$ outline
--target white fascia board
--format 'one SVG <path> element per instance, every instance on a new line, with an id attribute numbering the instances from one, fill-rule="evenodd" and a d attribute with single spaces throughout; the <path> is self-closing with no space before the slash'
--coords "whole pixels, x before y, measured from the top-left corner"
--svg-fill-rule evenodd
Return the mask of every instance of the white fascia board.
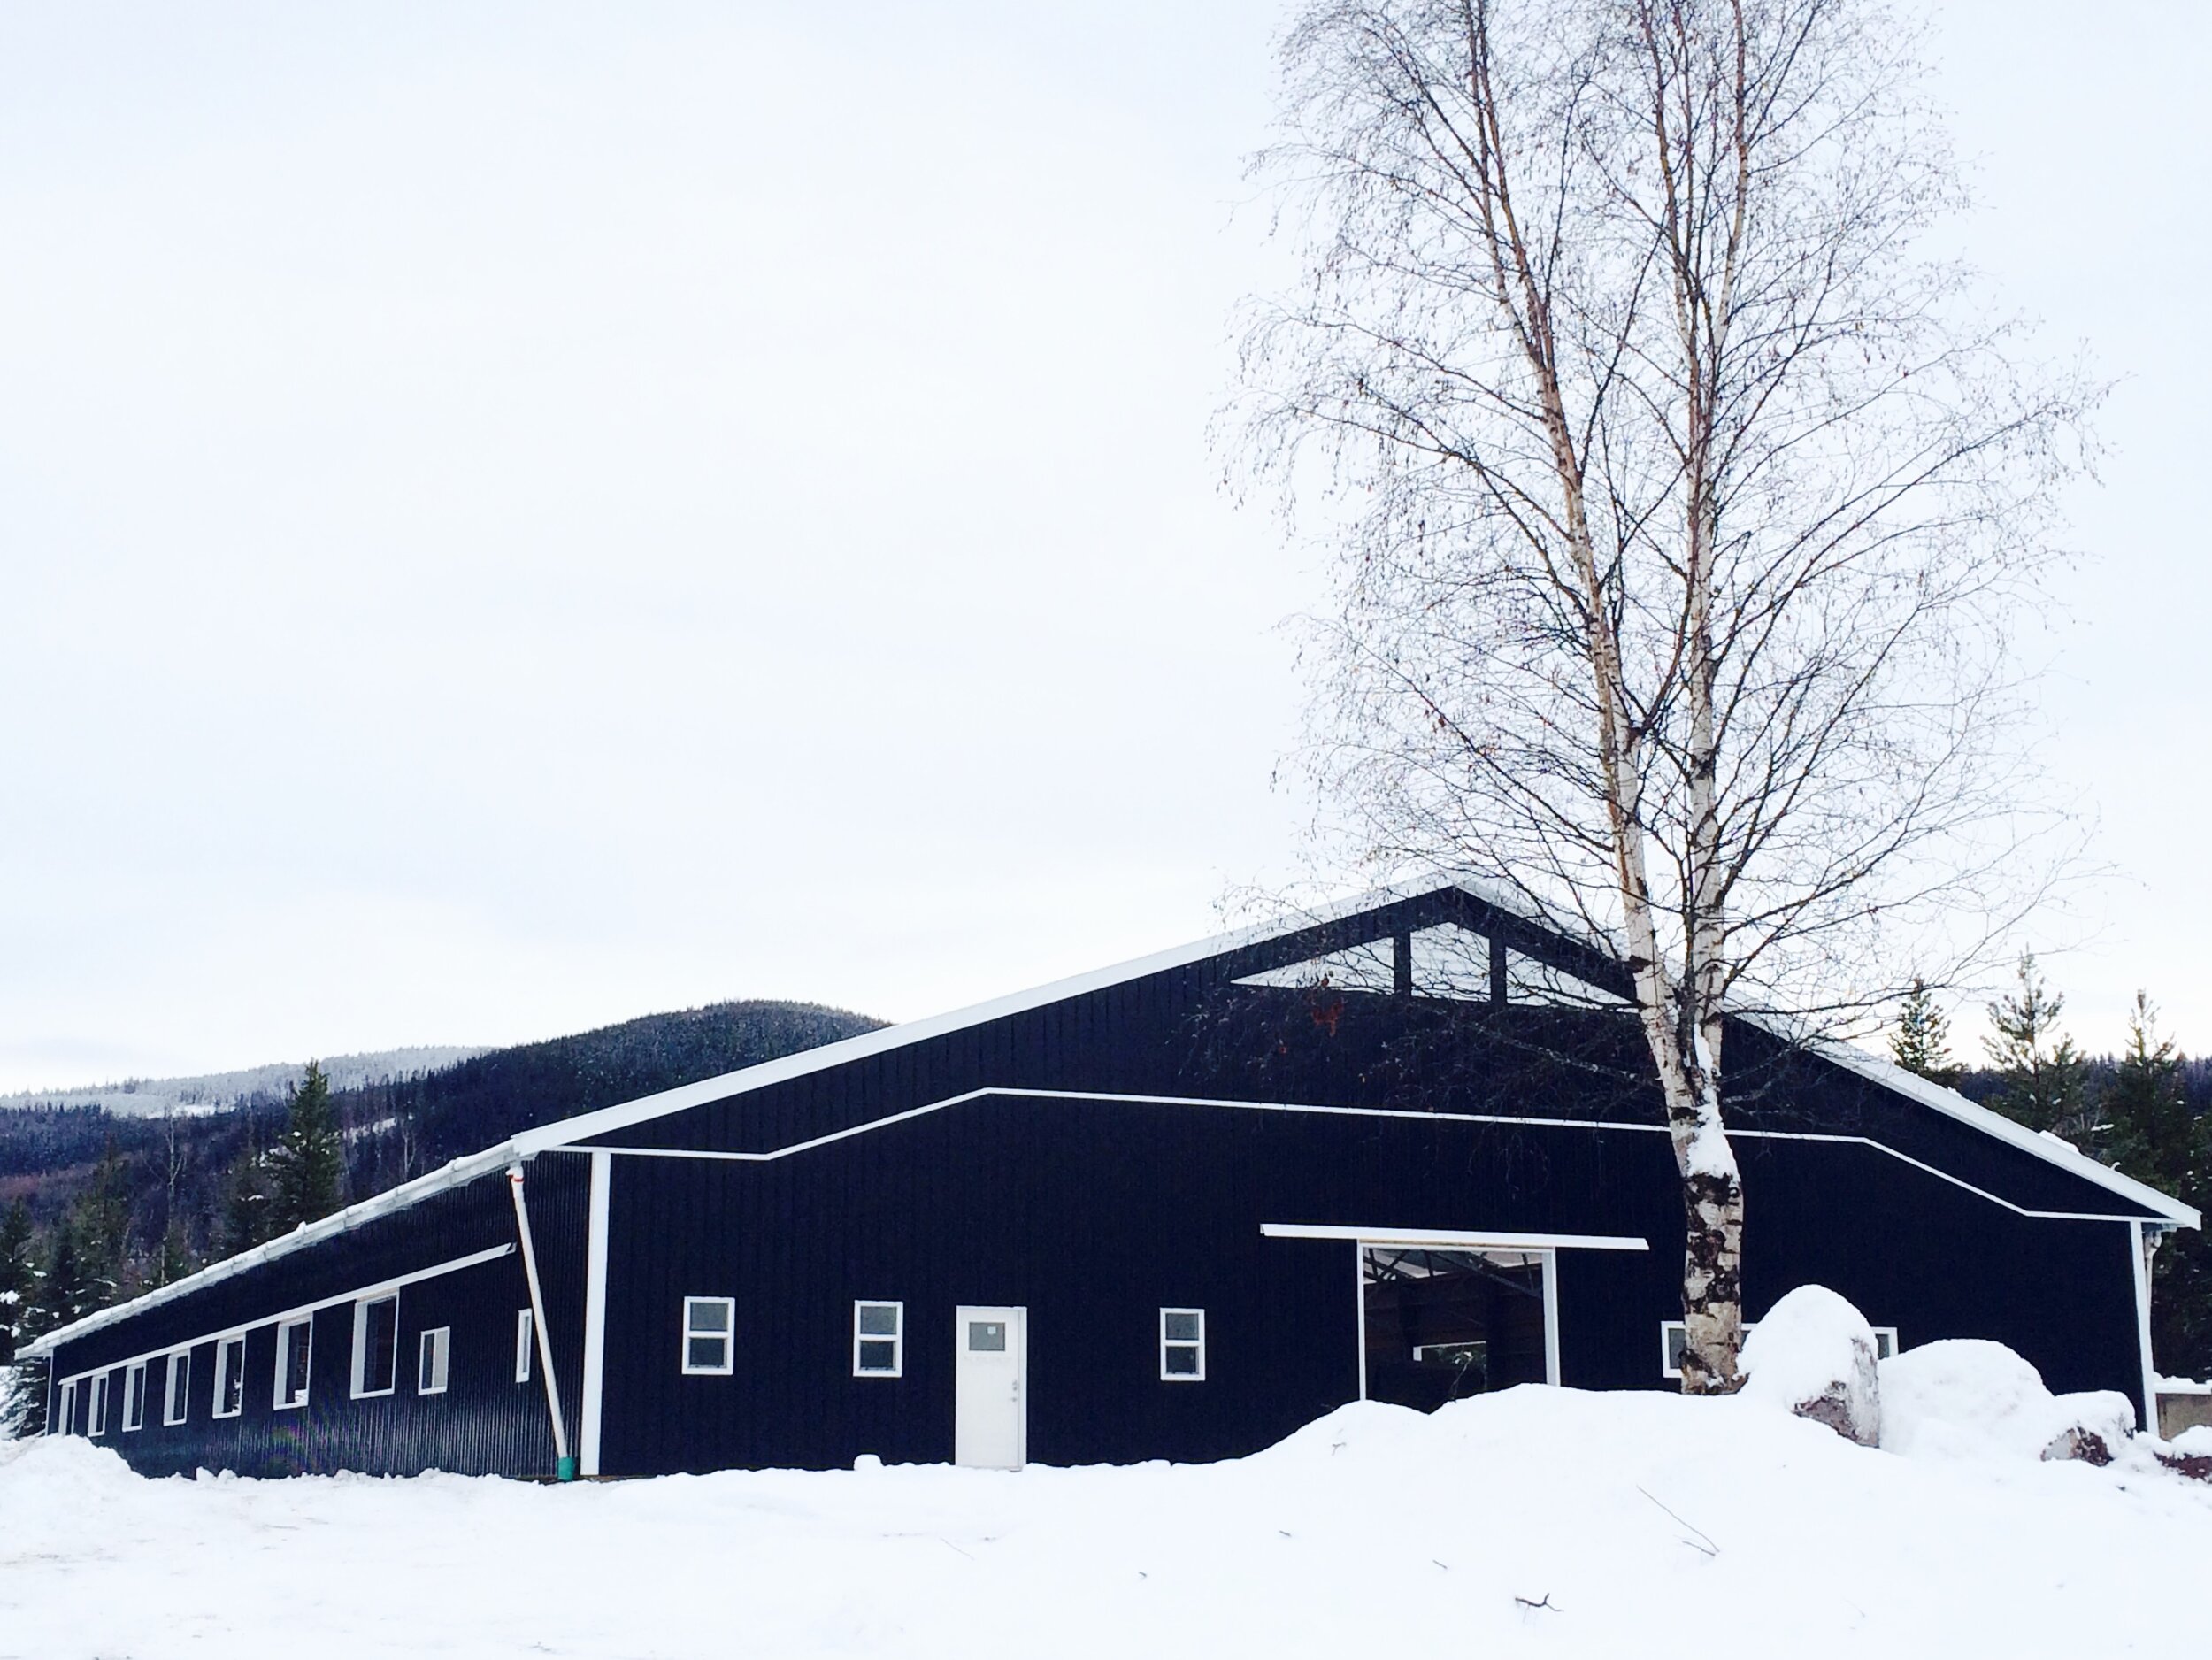
<path id="1" fill-rule="evenodd" d="M 1245 927 L 958 1010 L 895 1026 L 521 1133 L 511 1143 L 526 1156 L 563 1148 L 651 1119 L 722 1100 L 937 1036 L 1189 964 L 1381 907 L 1453 889 L 1601 954 L 1618 958 L 1618 946 L 1578 923 L 1549 914 L 1528 895 L 1463 876 L 1384 887 L 1289 917 Z M 1939 1086 L 1842 1041 L 1792 1034 L 1786 1020 L 1736 1008 L 1732 1015 L 2154 1212 L 2174 1226 L 2201 1227 L 2199 1210 Z"/>
<path id="2" fill-rule="evenodd" d="M 172 1301 L 193 1293 L 446 1190 L 459 1187 L 514 1164 L 518 1156 L 512 1141 L 453 1161 L 439 1169 L 263 1244 L 246 1250 L 130 1301 L 104 1309 L 35 1339 L 18 1351 L 26 1358 L 49 1356 L 56 1348 Z"/>
<path id="3" fill-rule="evenodd" d="M 521 1133 L 514 1144 L 530 1154 L 563 1148 L 659 1117 L 710 1103 L 960 1030 L 1194 964 L 1245 947 L 1305 931 L 1382 905 L 1416 898 L 1459 885 L 1440 882 L 1408 889 L 1379 889 L 1287 918 L 1251 926 L 967 1007 L 878 1030 Z"/>
<path id="4" fill-rule="evenodd" d="M 2062 1140 L 2039 1134 L 1954 1091 L 1849 1043 L 1815 1036 L 1797 1040 L 1804 1048 L 1829 1061 L 1983 1132 L 2156 1212 L 2158 1218 L 2178 1226 L 2201 1227 L 2200 1211 L 2090 1157 Z"/>

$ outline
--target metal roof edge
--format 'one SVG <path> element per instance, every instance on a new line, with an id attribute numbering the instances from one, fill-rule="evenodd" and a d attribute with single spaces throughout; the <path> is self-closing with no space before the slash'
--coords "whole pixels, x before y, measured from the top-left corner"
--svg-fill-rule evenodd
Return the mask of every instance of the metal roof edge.
<path id="1" fill-rule="evenodd" d="M 1795 1040 L 1812 1053 L 2105 1188 L 2156 1212 L 2158 1218 L 2195 1229 L 2203 1226 L 2200 1211 L 2085 1154 L 2060 1138 L 2041 1134 L 1948 1088 L 1860 1048 L 1837 1039 L 1811 1036 Z M 1770 1024 L 1752 1016 L 1757 1025 Z"/>
<path id="2" fill-rule="evenodd" d="M 1376 889 L 1294 917 L 1251 925 L 1134 959 L 1041 985 L 987 1001 L 899 1024 L 577 1116 L 518 1134 L 514 1142 L 533 1154 L 572 1146 L 583 1140 L 985 1023 L 1188 964 L 1243 947 L 1300 932 L 1370 910 L 1458 887 L 1494 903 L 1494 896 L 1442 879 L 1429 884 Z"/>
<path id="3" fill-rule="evenodd" d="M 445 1190 L 462 1186 L 514 1163 L 518 1150 L 512 1141 L 455 1160 L 435 1170 L 274 1239 L 211 1264 L 191 1274 L 126 1302 L 105 1308 L 33 1340 L 17 1349 L 19 1358 L 42 1358 L 50 1356 L 56 1348 L 328 1238 Z"/>

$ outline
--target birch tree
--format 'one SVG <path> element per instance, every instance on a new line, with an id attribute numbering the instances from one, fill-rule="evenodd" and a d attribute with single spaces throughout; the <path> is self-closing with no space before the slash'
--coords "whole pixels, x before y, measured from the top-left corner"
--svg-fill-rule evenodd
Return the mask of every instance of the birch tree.
<path id="1" fill-rule="evenodd" d="M 1900 992 L 1880 964 L 1970 952 L 2008 919 L 2024 870 L 2015 619 L 2047 560 L 2052 490 L 2077 465 L 2087 392 L 2074 376 L 2021 369 L 2013 330 L 1981 320 L 1968 274 L 1916 251 L 1924 234 L 1962 200 L 1940 127 L 1924 100 L 1912 29 L 1866 0 L 1309 0 L 1282 42 L 1283 135 L 1259 164 L 1303 259 L 1300 283 L 1250 311 L 1236 426 L 1241 475 L 1272 484 L 1336 552 L 1337 603 L 1322 632 L 1313 763 L 1337 823 L 1373 865 L 1453 867 L 1502 882 L 1610 941 L 1625 964 L 1680 1174 L 1686 1212 L 1684 1389 L 1724 1392 L 1737 1381 L 1745 1192 L 1724 1115 L 1724 1010 L 1759 1011 L 1820 1028 Z"/>

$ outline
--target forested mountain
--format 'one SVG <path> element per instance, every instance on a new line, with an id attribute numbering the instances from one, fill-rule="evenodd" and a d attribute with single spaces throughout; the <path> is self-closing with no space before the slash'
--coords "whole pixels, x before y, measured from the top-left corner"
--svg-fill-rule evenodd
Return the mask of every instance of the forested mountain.
<path id="1" fill-rule="evenodd" d="M 101 1106 L 119 1116 L 157 1117 L 171 1111 L 199 1113 L 253 1105 L 280 1107 L 303 1076 L 304 1063 L 274 1063 L 219 1073 L 157 1079 L 132 1078 L 101 1085 L 62 1089 L 27 1090 L 0 1095 L 0 1113 L 13 1109 Z M 342 1090 L 440 1070 L 487 1051 L 483 1046 L 414 1046 L 411 1048 L 324 1057 L 319 1064 L 334 1087 Z"/>

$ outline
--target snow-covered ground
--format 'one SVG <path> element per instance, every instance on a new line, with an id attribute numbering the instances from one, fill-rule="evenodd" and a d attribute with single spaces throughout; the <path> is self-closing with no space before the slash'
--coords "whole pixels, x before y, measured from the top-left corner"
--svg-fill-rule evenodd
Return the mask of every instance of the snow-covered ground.
<path id="1" fill-rule="evenodd" d="M 1704 1648 L 1739 1657 L 2185 1655 L 2212 1648 L 2212 1487 L 2154 1469 L 2044 1463 L 1953 1439 L 1908 1456 L 1868 1449 L 1755 1402 L 1525 1387 L 1450 1406 L 1430 1418 L 1380 1404 L 1348 1407 L 1257 1456 L 1215 1465 L 976 1472 L 933 1467 L 752 1473 L 557 1487 L 465 1478 L 144 1480 L 81 1440 L 0 1449 L 0 1656 L 268 1659 L 339 1656 L 1642 1656 Z"/>

